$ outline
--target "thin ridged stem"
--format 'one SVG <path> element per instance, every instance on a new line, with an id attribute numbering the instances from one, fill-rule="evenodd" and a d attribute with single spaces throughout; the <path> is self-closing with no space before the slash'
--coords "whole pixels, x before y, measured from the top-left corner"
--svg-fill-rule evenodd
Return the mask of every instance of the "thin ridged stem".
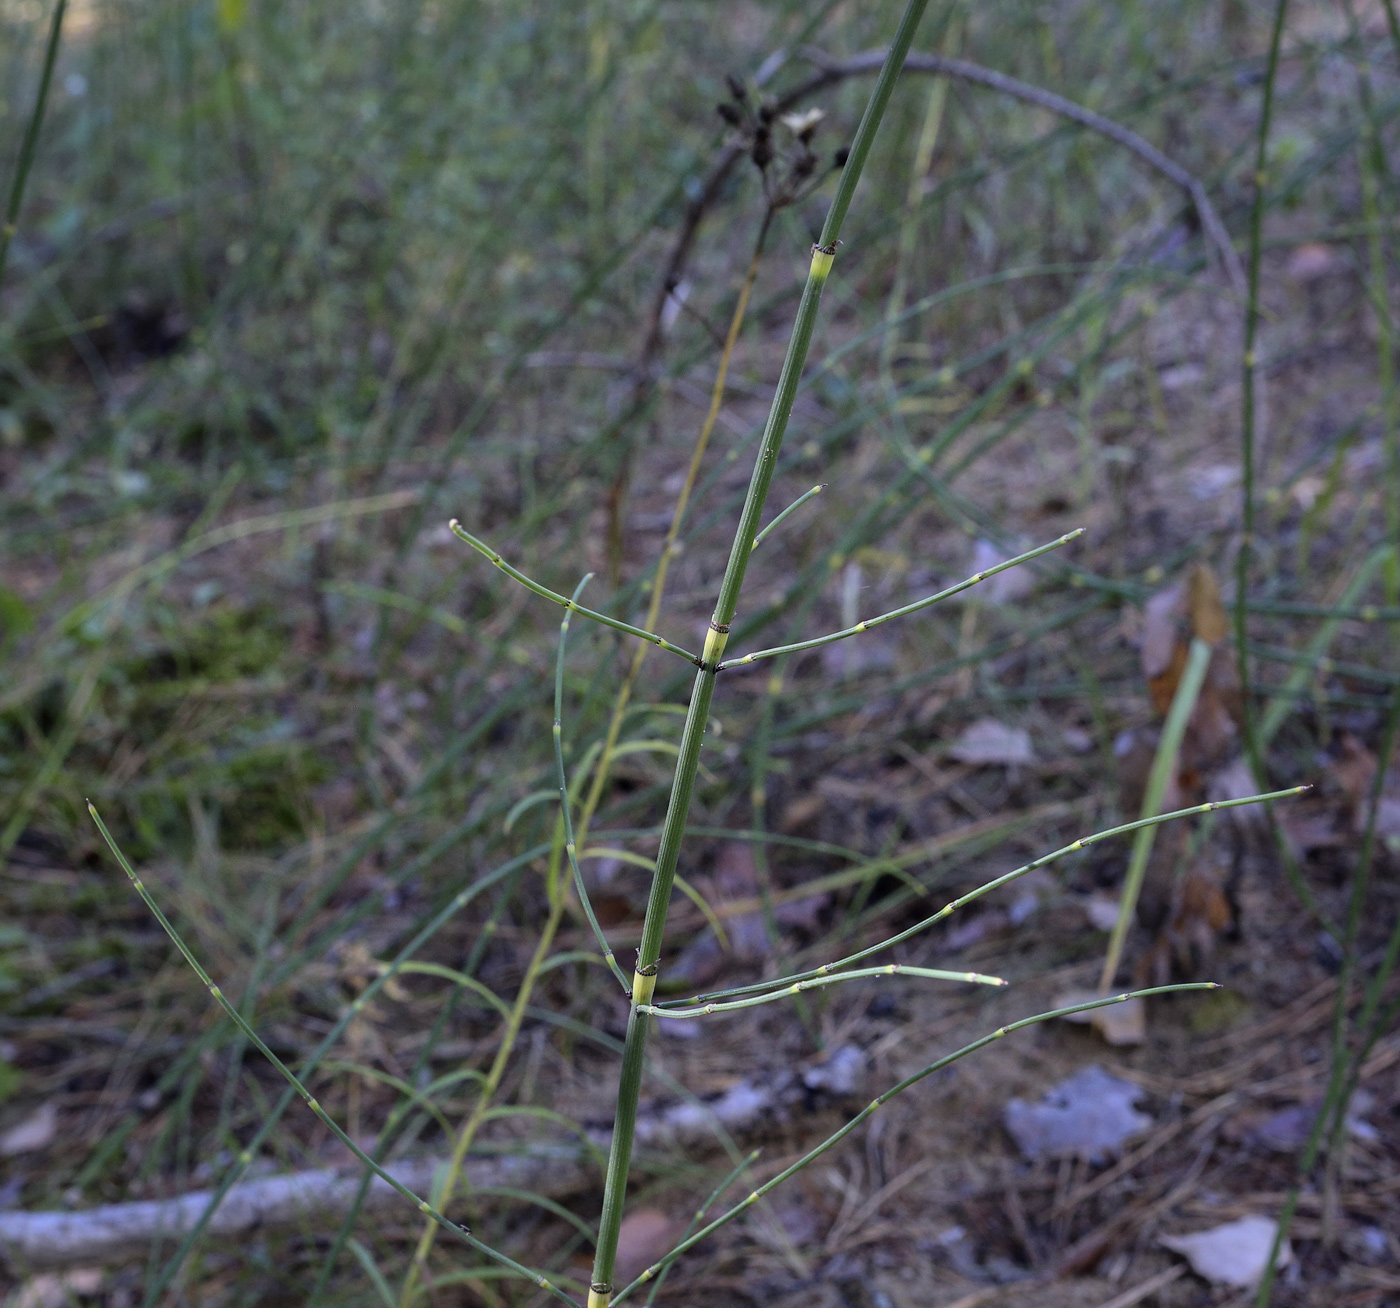
<path id="1" fill-rule="evenodd" d="M 1242 732 L 1246 757 L 1257 786 L 1268 785 L 1265 748 L 1256 724 L 1247 634 L 1249 574 L 1252 559 L 1256 503 L 1255 478 L 1257 343 L 1260 316 L 1260 279 L 1263 244 L 1263 218 L 1266 201 L 1268 137 L 1270 132 L 1282 37 L 1289 0 L 1276 0 L 1263 88 L 1255 162 L 1253 199 L 1250 214 L 1247 282 L 1242 363 L 1241 492 L 1242 524 L 1236 567 L 1233 622 L 1241 700 Z M 1291 888 L 1314 918 L 1322 923 L 1326 917 L 1307 883 L 1271 809 L 1265 815 Z"/>
<path id="2" fill-rule="evenodd" d="M 1084 529 L 1080 527 L 1054 541 L 980 572 L 947 589 L 871 619 L 864 620 L 849 628 L 805 641 L 758 651 L 720 663 L 719 668 L 723 670 L 752 663 L 761 659 L 790 654 L 823 646 L 864 632 L 889 621 L 912 614 L 961 593 L 1003 571 L 1062 547 L 1082 534 Z"/>
<path id="3" fill-rule="evenodd" d="M 1219 989 L 1217 983 L 1203 982 L 1157 987 L 1096 1000 L 1040 1014 L 1005 1025 L 925 1067 L 882 1093 L 848 1122 L 810 1152 L 756 1189 L 739 1204 L 681 1242 L 662 1259 L 647 1269 L 615 1297 L 617 1303 L 658 1274 L 684 1253 L 754 1205 L 757 1201 L 827 1152 L 854 1131 L 876 1111 L 896 1096 L 934 1073 L 1007 1035 L 1030 1026 L 1135 999 L 1176 992 Z"/>
<path id="4" fill-rule="evenodd" d="M 94 806 L 89 802 L 88 810 L 105 841 L 142 900 L 216 1002 L 241 1033 L 281 1074 L 294 1092 L 352 1154 L 394 1190 L 410 1201 L 438 1227 L 450 1230 L 479 1252 L 567 1303 L 574 1304 L 572 1299 L 540 1273 L 518 1263 L 476 1238 L 466 1227 L 453 1222 L 395 1178 L 366 1153 L 331 1117 L 298 1077 L 270 1049 L 208 974 L 153 898 L 114 840 Z M 363 1010 L 365 1002 L 363 994 L 351 1007 L 355 1014 Z"/>
<path id="5" fill-rule="evenodd" d="M 689 1008 L 664 1008 L 649 1005 L 641 1006 L 641 1011 L 654 1015 L 680 1019 L 695 1018 L 750 1008 L 793 996 L 810 989 L 820 988 L 849 981 L 892 975 L 906 975 L 930 979 L 1004 987 L 1008 983 L 1002 978 L 984 974 L 931 969 L 902 964 L 888 964 L 881 967 L 862 969 L 798 981 L 776 990 L 745 999 L 728 1002 L 711 1003 Z"/>
<path id="6" fill-rule="evenodd" d="M 0 281 L 3 281 L 10 245 L 17 228 L 18 217 L 28 177 L 37 147 L 37 141 L 44 117 L 66 8 L 66 0 L 57 0 L 52 16 L 41 77 L 34 105 L 21 147 L 8 199 L 4 222 L 0 229 Z"/>
<path id="7" fill-rule="evenodd" d="M 1377 326 L 1377 370 L 1381 393 L 1382 447 L 1386 469 L 1384 504 L 1386 536 L 1400 550 L 1400 411 L 1400 394 L 1396 386 L 1395 325 L 1388 301 L 1388 261 L 1383 238 L 1384 227 L 1391 214 L 1381 214 L 1381 200 L 1388 192 L 1388 169 L 1361 30 L 1353 3 L 1345 4 L 1352 42 L 1356 46 L 1358 89 L 1363 115 L 1363 128 L 1358 161 L 1361 188 L 1363 221 L 1366 228 L 1369 263 L 1367 291 Z M 1385 577 L 1385 598 L 1393 606 L 1400 598 L 1400 552 L 1389 559 Z M 1394 42 L 1396 35 L 1394 5 L 1387 0 L 1387 21 Z"/>
<path id="8" fill-rule="evenodd" d="M 681 1238 L 688 1238 L 720 1197 L 738 1177 L 744 1171 L 755 1162 L 761 1151 L 756 1149 L 745 1156 L 713 1190 L 705 1201 L 696 1211 Z M 655 1280 L 646 1301 L 648 1308 L 654 1301 L 665 1279 L 667 1268 Z"/>
<path id="9" fill-rule="evenodd" d="M 926 930 L 962 907 L 1023 876 L 1097 843 L 1149 827 L 1191 816 L 1295 796 L 1305 792 L 1309 787 L 1301 786 L 1266 794 L 1225 801 L 1213 801 L 1149 818 L 1142 819 L 1080 838 L 1070 844 L 1048 853 L 949 902 L 932 915 L 889 938 L 849 956 L 804 972 L 748 986 L 701 994 L 690 1000 L 666 1001 L 677 1003 L 691 1003 L 762 991 L 834 972 L 902 942 Z"/>
<path id="10" fill-rule="evenodd" d="M 612 1278 L 623 1211 L 642 1076 L 649 1019 L 638 1007 L 650 1002 L 655 986 L 666 916 L 695 781 L 718 665 L 736 609 L 754 540 L 812 338 L 822 291 L 832 266 L 842 225 L 885 108 L 928 0 L 909 0 L 852 145 L 819 241 L 813 252 L 793 331 L 735 535 L 691 697 L 658 854 L 635 971 L 597 1248 L 587 1308 L 608 1308 L 612 1298 Z"/>
<path id="11" fill-rule="evenodd" d="M 761 543 L 786 519 L 811 499 L 826 489 L 826 483 L 822 483 L 811 488 L 780 513 L 765 527 L 758 534 L 754 539 L 752 548 L 756 550 Z"/>
<path id="12" fill-rule="evenodd" d="M 649 642 L 694 664 L 701 662 L 693 653 L 668 641 L 656 634 L 579 605 L 533 580 L 504 560 L 498 552 L 467 532 L 455 518 L 448 523 L 454 534 L 486 557 L 505 573 L 534 593 L 556 604 L 613 629 Z"/>

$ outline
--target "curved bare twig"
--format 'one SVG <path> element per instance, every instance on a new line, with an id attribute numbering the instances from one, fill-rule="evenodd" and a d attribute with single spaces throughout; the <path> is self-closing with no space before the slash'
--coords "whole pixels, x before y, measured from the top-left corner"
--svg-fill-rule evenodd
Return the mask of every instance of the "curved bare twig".
<path id="1" fill-rule="evenodd" d="M 1246 285 L 1242 267 L 1229 234 L 1198 178 L 1130 129 L 1053 92 L 963 59 L 935 54 L 912 52 L 905 61 L 905 71 L 942 75 L 989 88 L 1073 121 L 1117 143 L 1188 193 L 1206 235 L 1218 253 L 1233 289 L 1243 295 Z M 845 77 L 878 71 L 885 54 L 880 50 L 867 51 L 847 59 L 833 59 L 820 50 L 803 47 L 797 55 L 822 71 L 799 88 L 806 94 Z"/>
<path id="2" fill-rule="evenodd" d="M 1217 252 L 1232 290 L 1242 295 L 1246 287 L 1242 265 L 1227 230 L 1200 179 L 1130 129 L 1057 94 L 967 60 L 935 54 L 911 52 L 904 70 L 945 76 L 980 85 L 1044 109 L 1095 132 L 1121 146 L 1187 193 L 1211 247 Z M 684 214 L 655 292 L 636 366 L 639 374 L 644 376 L 658 352 L 662 337 L 661 323 L 666 300 L 680 280 L 707 210 L 716 202 L 729 175 L 746 153 L 743 144 L 732 140 L 720 149 Z M 776 112 L 787 112 L 816 93 L 847 78 L 878 71 L 886 52 L 874 49 L 840 60 L 811 47 L 804 47 L 795 54 L 818 69 L 816 73 L 775 99 Z M 765 61 L 765 71 L 782 63 L 776 58 Z"/>

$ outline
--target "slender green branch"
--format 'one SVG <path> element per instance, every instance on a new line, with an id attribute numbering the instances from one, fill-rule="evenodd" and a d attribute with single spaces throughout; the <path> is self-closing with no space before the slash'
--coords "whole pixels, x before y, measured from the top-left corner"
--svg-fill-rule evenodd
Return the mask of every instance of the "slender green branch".
<path id="1" fill-rule="evenodd" d="M 1169 993 L 1220 988 L 1215 982 L 1185 983 L 1130 992 L 1043 1013 L 1005 1025 L 932 1063 L 885 1091 L 818 1146 L 755 1190 L 736 1206 L 684 1240 L 616 1295 L 614 1302 L 619 1302 L 659 1273 L 687 1251 L 754 1205 L 758 1200 L 820 1157 L 855 1130 L 885 1103 L 932 1074 L 1007 1035 L 1030 1026 L 1134 999 Z"/>
<path id="2" fill-rule="evenodd" d="M 25 188 L 36 150 L 38 137 L 45 113 L 66 7 L 66 0 L 57 0 L 52 16 L 39 87 L 22 144 L 10 190 L 4 221 L 0 228 L 0 282 L 3 280 L 10 244 L 17 230 L 18 218 Z"/>
<path id="3" fill-rule="evenodd" d="M 711 1003 L 689 1008 L 666 1008 L 650 1005 L 640 1006 L 640 1011 L 653 1015 L 679 1019 L 700 1017 L 754 1007 L 798 994 L 807 990 L 867 978 L 890 975 L 907 975 L 939 980 L 999 986 L 1008 984 L 1003 978 L 982 974 L 931 969 L 901 964 L 889 964 L 884 966 L 807 979 L 786 985 L 782 989 L 731 1002 Z"/>
<path id="4" fill-rule="evenodd" d="M 829 974 L 909 939 L 941 921 L 958 909 L 1027 874 L 1098 842 L 1185 817 L 1291 797 L 1305 792 L 1310 787 L 1301 786 L 1266 794 L 1225 801 L 1214 801 L 1135 821 L 1079 838 L 1070 844 L 1048 853 L 981 886 L 946 904 L 935 913 L 889 938 L 849 956 L 804 972 L 747 986 L 702 994 L 691 999 L 671 1001 L 667 1003 L 692 1003 L 758 992 Z M 671 1009 L 662 1008 L 668 1015 Z"/>
<path id="5" fill-rule="evenodd" d="M 582 606 L 534 581 L 505 561 L 501 555 L 483 542 L 466 532 L 456 518 L 448 523 L 455 535 L 478 551 L 509 576 L 537 595 L 610 628 L 645 640 L 694 664 L 699 664 L 700 660 L 691 652 L 666 640 L 658 635 Z"/>
<path id="6" fill-rule="evenodd" d="M 813 247 L 809 272 L 731 548 L 693 688 L 657 856 L 634 977 L 597 1248 L 587 1308 L 610 1308 L 617 1243 L 621 1226 L 650 1019 L 639 1007 L 650 1003 L 655 988 L 666 918 L 695 782 L 718 667 L 737 606 L 754 541 L 808 353 L 824 286 L 834 262 L 843 222 L 882 117 L 928 0 L 909 0 L 852 144 L 818 243 Z"/>
<path id="7" fill-rule="evenodd" d="M 742 1159 L 714 1189 L 693 1215 L 683 1234 L 682 1239 L 688 1238 L 720 1197 L 738 1177 L 744 1171 L 755 1162 L 761 1151 L 755 1148 Z M 664 1281 L 669 1269 L 665 1269 L 655 1280 L 646 1301 L 647 1308 L 653 1303 Z"/>
<path id="8" fill-rule="evenodd" d="M 1084 528 L 1078 528 L 1054 541 L 980 572 L 949 588 L 877 617 L 865 620 L 841 631 L 793 644 L 757 651 L 719 664 L 720 670 L 748 664 L 761 659 L 794 653 L 826 645 L 864 632 L 889 621 L 912 614 L 961 593 L 1003 571 L 1062 547 L 1083 533 Z"/>
<path id="9" fill-rule="evenodd" d="M 468 1228 L 452 1221 L 399 1181 L 368 1154 L 335 1122 L 296 1074 L 291 1071 L 265 1043 L 206 971 L 146 888 L 117 844 L 94 806 L 89 801 L 88 809 L 104 840 L 143 901 L 212 997 L 243 1035 L 277 1070 L 317 1117 L 360 1162 L 398 1193 L 411 1202 L 428 1218 L 457 1235 L 475 1250 L 566 1303 L 576 1304 L 571 1298 L 540 1273 L 524 1266 L 476 1238 Z M 366 1004 L 364 993 L 350 1006 L 353 1013 L 361 1012 Z"/>
<path id="10" fill-rule="evenodd" d="M 811 488 L 780 513 L 765 527 L 760 531 L 754 539 L 752 549 L 756 549 L 781 523 L 808 501 L 826 489 L 826 483 L 821 483 Z"/>
<path id="11" fill-rule="evenodd" d="M 573 609 L 579 597 L 593 574 L 589 573 L 580 581 L 573 594 L 561 623 L 555 676 L 553 738 L 558 787 L 565 838 L 565 850 L 581 907 L 603 954 L 606 965 L 626 992 L 631 992 L 628 979 L 616 962 L 612 949 L 596 917 L 579 865 L 563 753 L 562 728 L 563 679 L 567 638 Z"/>

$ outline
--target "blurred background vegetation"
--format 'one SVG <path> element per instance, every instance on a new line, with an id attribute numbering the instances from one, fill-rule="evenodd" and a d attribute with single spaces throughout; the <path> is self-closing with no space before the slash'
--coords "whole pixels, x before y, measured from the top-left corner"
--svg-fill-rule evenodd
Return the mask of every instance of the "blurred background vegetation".
<path id="1" fill-rule="evenodd" d="M 104 856 L 83 805 L 91 797 L 249 1020 L 289 1059 L 311 1048 L 377 967 L 467 883 L 553 833 L 549 746 L 554 614 L 451 538 L 450 515 L 556 591 L 597 569 L 591 602 L 635 622 L 709 394 L 723 337 L 765 208 L 758 173 L 745 158 L 708 186 L 731 131 L 715 112 L 732 78 L 780 96 L 812 76 L 806 46 L 840 57 L 880 46 L 901 6 L 761 0 L 198 2 L 86 0 L 69 6 L 45 122 L 0 297 L 0 1126 L 55 1103 L 63 1129 L 6 1161 L 0 1206 L 41 1209 L 175 1195 L 223 1176 L 281 1088 L 240 1045 Z M 723 685 L 695 817 L 706 855 L 688 875 L 722 899 L 725 832 L 757 835 L 763 887 L 850 872 L 802 921 L 772 923 L 771 956 L 731 964 L 760 968 L 842 939 L 1135 810 L 1130 769 L 1160 713 L 1138 652 L 1153 596 L 1203 564 L 1230 590 L 1239 538 L 1243 302 L 1184 192 L 1105 136 L 973 84 L 909 74 L 898 90 L 851 218 L 771 503 L 774 512 L 819 481 L 829 487 L 758 554 L 733 648 L 777 644 L 894 606 L 1080 524 L 1084 542 L 977 600 Z M 1256 1019 L 1383 945 L 1396 910 L 1385 722 L 1395 685 L 1396 399 L 1390 316 L 1400 78 L 1384 5 L 1291 6 L 1263 188 L 1257 523 L 1249 603 L 1250 657 L 1270 783 L 1318 786 L 1293 828 L 1252 838 L 1212 976 L 1239 985 Z M 1269 7 L 1250 0 L 952 3 L 932 5 L 917 43 L 1052 90 L 1137 132 L 1202 181 L 1246 261 Z M 827 192 L 776 216 L 664 609 L 663 633 L 699 642 Z M 498 1017 L 473 993 L 419 976 L 358 1027 L 318 1092 L 357 1136 L 374 1137 L 399 1092 L 346 1067 L 370 1065 L 406 1079 L 491 1057 Z M 544 983 L 501 1100 L 596 1116 L 613 1061 L 578 1032 L 621 1029 L 598 972 L 564 967 Z M 663 802 L 685 680 L 649 661 L 595 843 L 644 854 Z M 189 1303 L 307 1302 L 328 1246 L 309 1234 L 236 1250 L 200 1246 L 165 1293 Z M 1038 892 L 1046 911 L 941 950 L 989 948 L 1010 976 L 1094 958 L 1103 936 L 1061 911 L 1122 875 L 1122 850 L 1081 861 Z M 426 954 L 512 994 L 543 909 L 534 862 L 440 933 Z M 52 10 L 37 0 L 0 0 L 0 177 L 7 183 L 34 102 Z M 571 762 L 599 738 L 630 650 L 604 631 L 575 631 L 568 689 Z M 828 1048 L 844 1001 L 826 998 L 764 1042 L 728 1027 L 709 1057 L 747 1072 Z M 619 942 L 635 938 L 645 873 L 612 854 L 588 865 Z M 851 76 L 812 94 L 822 172 L 853 130 L 869 80 Z M 486 1238 L 545 1257 L 572 1229 L 553 1215 L 503 1206 L 479 1217 Z M 312 1119 L 292 1113 L 258 1147 L 263 1166 L 340 1162 Z M 1182 786 L 1188 800 L 1230 772 L 1239 740 L 1224 724 Z M 1340 938 L 1371 811 L 1377 873 L 1365 918 Z M 173 1252 L 159 1247 L 143 1271 L 113 1272 L 94 1297 L 139 1303 Z M 348 1255 L 325 1272 L 337 1302 L 378 1302 L 372 1278 Z M 439 1290 L 436 1302 L 526 1302 L 524 1292 L 483 1280 Z M 412 1249 L 408 1219 L 376 1232 L 386 1266 Z M 979 758 L 964 733 L 990 720 L 1014 742 Z M 1140 1066 L 1184 1056 L 1169 1017 Z M 1325 1285 L 1345 1255 L 1323 1240 L 1307 1275 Z M 1321 909 L 1309 918 L 1281 870 L 1289 860 Z M 1292 1163 L 1273 1158 L 1254 1189 L 1286 1189 Z M 404 1148 L 432 1146 L 439 1128 L 419 1113 Z M 1154 956 L 1165 909 L 1142 929 L 1137 958 Z M 730 1302 L 699 1279 L 685 1302 Z M 1176 857 L 1207 862 L 1208 831 Z"/>

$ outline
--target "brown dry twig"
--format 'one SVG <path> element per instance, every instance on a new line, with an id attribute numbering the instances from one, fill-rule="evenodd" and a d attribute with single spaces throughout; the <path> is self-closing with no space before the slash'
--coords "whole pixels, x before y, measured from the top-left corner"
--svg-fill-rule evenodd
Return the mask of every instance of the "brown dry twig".
<path id="1" fill-rule="evenodd" d="M 1222 262 L 1232 290 L 1242 295 L 1247 287 L 1237 251 L 1202 182 L 1138 134 L 1116 122 L 1045 89 L 963 59 L 930 53 L 912 52 L 906 60 L 905 71 L 941 75 L 992 89 L 1074 122 L 1120 145 L 1187 193 L 1199 217 L 1203 229 Z M 667 298 L 679 282 L 706 212 L 716 202 L 733 167 L 747 154 L 744 142 L 732 141 L 722 146 L 684 213 L 654 297 L 637 363 L 638 371 L 647 372 L 661 344 L 661 319 Z M 814 48 L 804 46 L 796 55 L 820 71 L 774 99 L 774 112 L 785 113 L 820 91 L 847 78 L 877 72 L 886 54 L 883 50 L 868 51 L 840 60 Z"/>
<path id="2" fill-rule="evenodd" d="M 905 62 L 905 71 L 940 75 L 987 87 L 1076 123 L 1117 143 L 1185 191 L 1195 207 L 1203 230 L 1220 257 L 1233 290 L 1242 296 L 1247 289 L 1242 266 L 1225 226 L 1210 201 L 1203 182 L 1130 129 L 1050 91 L 962 59 L 937 54 L 913 52 Z M 821 73 L 798 88 L 804 96 L 845 77 L 877 71 L 884 57 L 884 51 L 869 51 L 844 59 L 833 59 L 820 50 L 804 47 L 797 55 L 821 69 Z"/>

